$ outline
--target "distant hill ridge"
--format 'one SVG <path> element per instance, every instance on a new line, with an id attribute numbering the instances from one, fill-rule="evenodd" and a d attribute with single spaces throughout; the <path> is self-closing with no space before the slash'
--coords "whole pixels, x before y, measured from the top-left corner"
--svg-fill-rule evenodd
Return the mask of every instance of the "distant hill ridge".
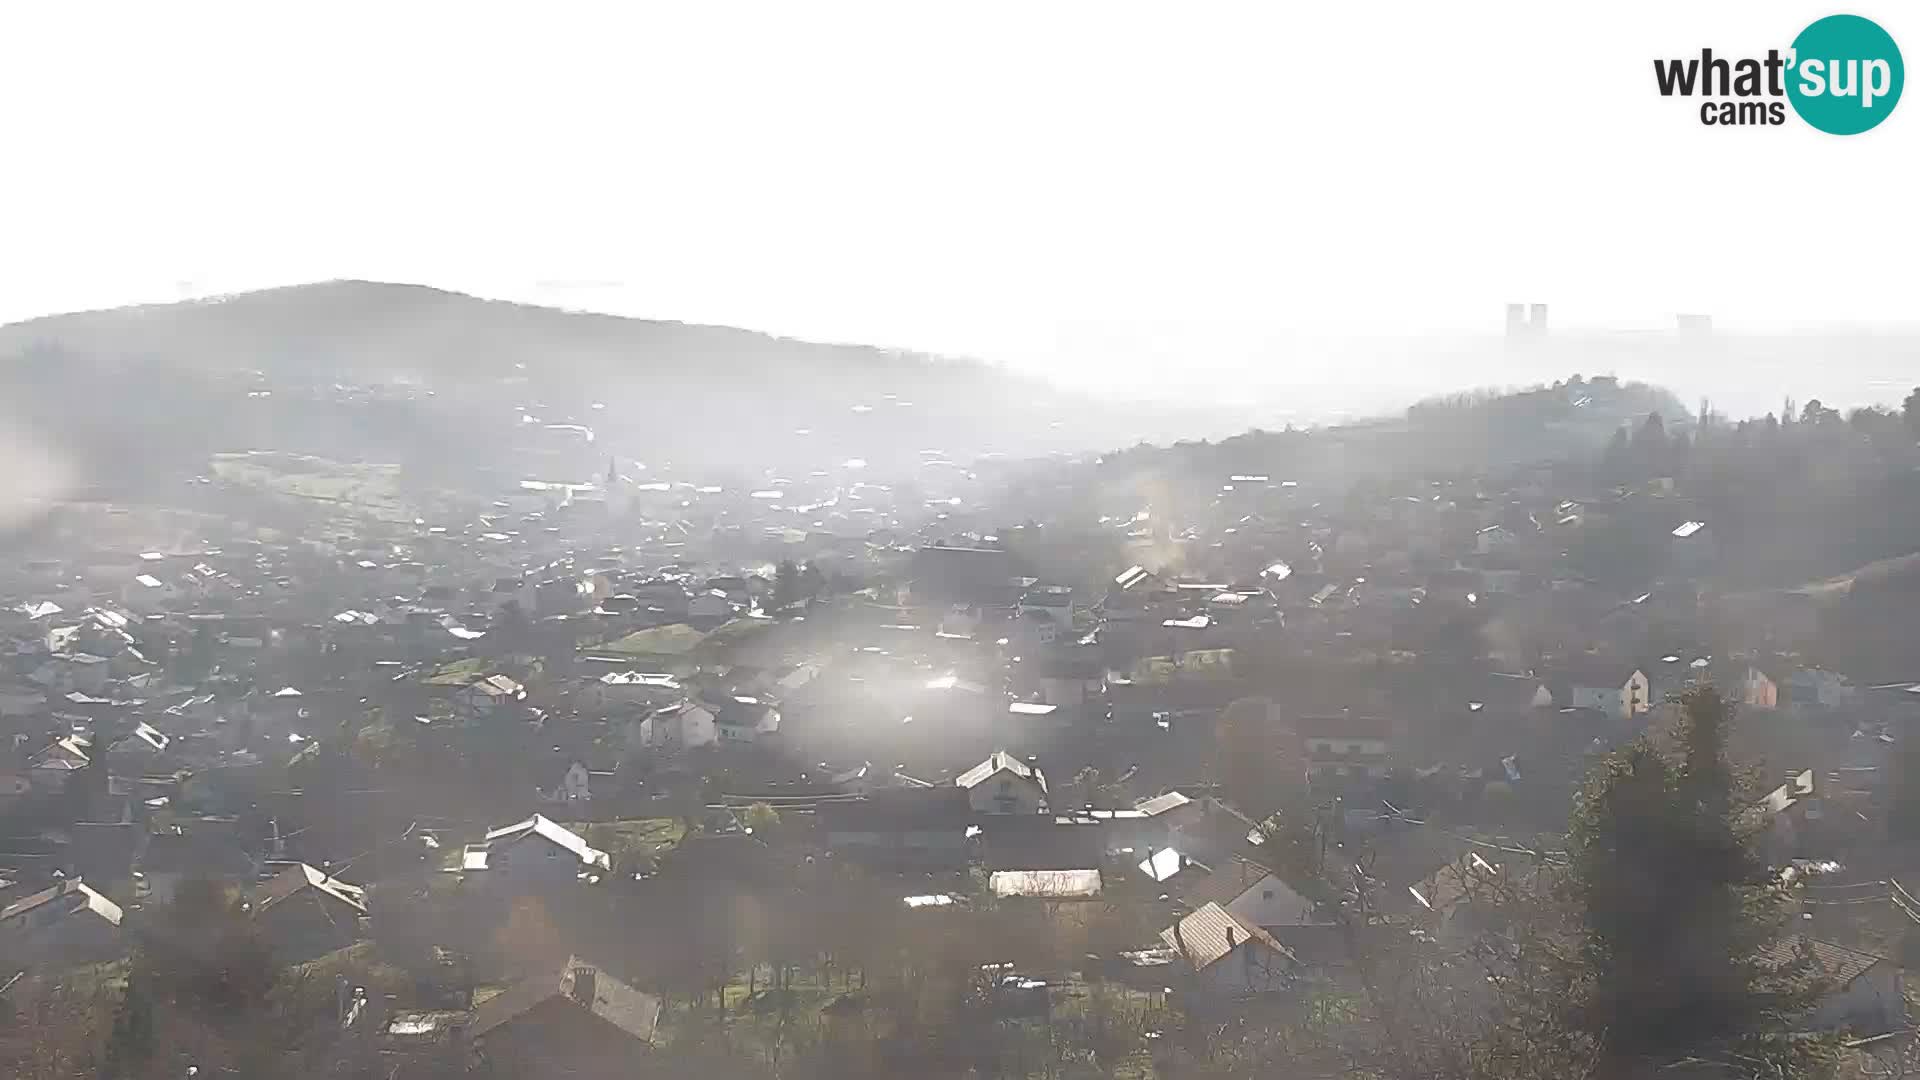
<path id="1" fill-rule="evenodd" d="M 935 367 L 955 373 L 1005 375 L 985 363 L 868 346 L 810 342 L 731 327 L 645 319 L 487 299 L 421 285 L 337 279 L 191 300 L 44 316 L 0 327 L 0 355 L 47 347 L 94 355 L 117 353 L 245 370 L 321 360 L 355 370 L 502 376 L 515 372 L 514 364 L 541 360 L 613 368 L 669 353 L 745 369 L 776 360 L 873 370 Z"/>
<path id="2" fill-rule="evenodd" d="M 1197 410 L 1105 403 L 987 362 L 860 345 L 807 342 L 736 328 L 650 320 L 482 299 L 426 286 L 347 280 L 277 288 L 194 301 L 55 315 L 0 327 L 0 423 L 45 439 L 62 456 L 81 458 L 80 475 L 131 484 L 131 472 L 154 473 L 150 460 L 131 471 L 119 462 L 130 439 L 143 440 L 172 472 L 202 469 L 209 452 L 270 447 L 342 460 L 434 465 L 450 455 L 488 458 L 520 410 L 549 422 L 589 426 L 600 432 L 599 461 L 611 454 L 656 463 L 751 470 L 817 469 L 852 458 L 871 462 L 877 476 L 917 469 L 924 448 L 964 462 L 992 452 L 1016 459 L 1058 451 L 1090 451 L 1202 430 L 1220 419 Z M 254 371 L 264 375 L 263 391 L 346 384 L 424 387 L 433 395 L 377 408 L 245 393 Z"/>

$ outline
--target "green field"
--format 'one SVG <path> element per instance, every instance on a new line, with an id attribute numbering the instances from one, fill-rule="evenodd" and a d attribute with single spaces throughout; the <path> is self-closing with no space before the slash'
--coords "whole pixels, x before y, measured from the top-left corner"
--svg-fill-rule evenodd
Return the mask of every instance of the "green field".
<path id="1" fill-rule="evenodd" d="M 322 503 L 382 520 L 403 522 L 413 520 L 413 512 L 404 505 L 399 494 L 400 465 L 366 464 L 343 463 L 310 456 L 265 451 L 213 454 L 210 467 L 214 476 L 223 481 L 277 495 Z"/>
<path id="2" fill-rule="evenodd" d="M 586 837 L 590 844 L 608 851 L 617 858 L 630 855 L 657 855 L 676 846 L 684 834 L 684 825 L 676 818 L 644 818 L 597 822 L 580 822 L 566 823 L 566 827 Z"/>
<path id="3" fill-rule="evenodd" d="M 689 654 L 706 639 L 706 635 L 683 622 L 634 632 L 614 641 L 595 647 L 593 652 L 638 656 L 680 657 Z"/>

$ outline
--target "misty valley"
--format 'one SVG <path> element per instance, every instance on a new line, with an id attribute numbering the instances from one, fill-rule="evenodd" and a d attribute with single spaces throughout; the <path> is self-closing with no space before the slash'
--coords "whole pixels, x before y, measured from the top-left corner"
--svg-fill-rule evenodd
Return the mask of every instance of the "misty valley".
<path id="1" fill-rule="evenodd" d="M 0 1061 L 16 1077 L 1192 1076 L 1540 1077 L 1661 1075 L 1678 1066 L 1804 1077 L 1899 1060 L 1920 905 L 1909 892 L 1920 802 L 1920 387 L 1898 407 L 1793 402 L 1746 416 L 1591 367 L 1496 389 L 1463 387 L 1363 417 L 1238 428 L 1197 406 L 1117 403 L 988 364 L 490 302 L 416 287 L 337 282 L 193 303 L 52 317 L 0 329 L 0 539 Z M 1499 349 L 1512 368 L 1594 360 L 1605 347 L 1553 335 L 1538 304 Z"/>

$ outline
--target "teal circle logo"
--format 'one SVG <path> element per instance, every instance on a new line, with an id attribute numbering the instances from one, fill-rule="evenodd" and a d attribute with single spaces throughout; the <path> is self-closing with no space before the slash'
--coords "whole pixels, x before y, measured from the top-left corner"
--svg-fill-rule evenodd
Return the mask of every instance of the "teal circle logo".
<path id="1" fill-rule="evenodd" d="M 1873 21 L 1854 15 L 1833 15 L 1818 20 L 1805 28 L 1793 42 L 1792 72 L 1786 90 L 1791 105 L 1804 121 L 1824 132 L 1840 135 L 1860 134 L 1878 125 L 1894 110 L 1904 86 L 1904 68 L 1900 51 L 1889 34 Z"/>

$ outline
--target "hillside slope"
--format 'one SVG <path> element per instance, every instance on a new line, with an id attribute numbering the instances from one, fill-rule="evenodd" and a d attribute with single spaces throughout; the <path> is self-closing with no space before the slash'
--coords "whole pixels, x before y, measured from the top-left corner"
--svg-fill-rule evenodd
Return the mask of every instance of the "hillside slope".
<path id="1" fill-rule="evenodd" d="M 0 327 L 0 355 L 49 347 L 86 355 L 185 364 L 204 370 L 260 370 L 298 374 L 326 371 L 368 379 L 509 377 L 519 372 L 515 365 L 571 375 L 633 374 L 683 364 L 698 364 L 711 374 L 760 373 L 773 363 L 866 373 L 937 368 L 974 377 L 992 370 L 968 361 L 938 361 L 867 347 L 802 342 L 734 328 L 639 319 L 490 300 L 418 285 L 343 280 L 254 291 L 219 298 L 47 316 Z"/>
<path id="2" fill-rule="evenodd" d="M 1098 449 L 1180 429 L 1193 418 L 1141 407 L 1113 408 L 988 364 L 849 345 L 808 343 L 732 328 L 652 321 L 485 300 L 421 286 L 339 281 L 245 293 L 221 299 L 50 316 L 0 328 L 0 430 L 82 464 L 77 471 L 93 482 L 149 472 L 157 462 L 198 469 L 211 452 L 264 446 L 349 460 L 421 463 L 443 454 L 486 455 L 493 425 L 514 423 L 517 411 L 549 423 L 592 426 L 604 454 L 757 472 L 857 457 L 885 466 L 910 464 L 921 448 L 936 448 L 960 460 L 992 451 L 1019 456 L 1062 450 Z M 374 404 L 340 399 L 371 386 Z"/>

